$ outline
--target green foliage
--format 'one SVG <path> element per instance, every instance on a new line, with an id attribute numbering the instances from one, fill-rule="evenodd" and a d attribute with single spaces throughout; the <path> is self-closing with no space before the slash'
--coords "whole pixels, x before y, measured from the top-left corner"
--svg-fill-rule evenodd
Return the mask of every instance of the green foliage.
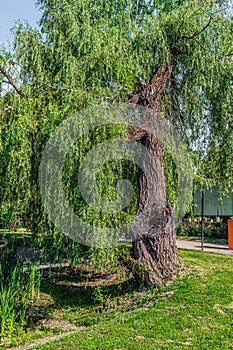
<path id="1" fill-rule="evenodd" d="M 104 1 L 82 0 L 38 0 L 37 4 L 42 13 L 39 31 L 19 23 L 15 29 L 14 51 L 10 56 L 2 49 L 0 63 L 8 70 L 27 95 L 24 99 L 13 90 L 1 95 L 0 108 L 11 107 L 0 115 L 0 204 L 1 220 L 14 221 L 22 215 L 28 216 L 30 227 L 35 234 L 45 233 L 53 235 L 56 230 L 44 213 L 40 198 L 38 180 L 38 170 L 42 151 L 46 142 L 51 134 L 59 124 L 74 113 L 102 102 L 127 102 L 129 92 L 137 92 L 137 77 L 150 82 L 160 65 L 170 63 L 173 56 L 173 73 L 161 98 L 162 110 L 165 115 L 184 136 L 184 140 L 192 156 L 196 175 L 196 183 L 205 185 L 207 172 L 209 185 L 221 183 L 222 192 L 232 185 L 232 142 L 233 138 L 232 123 L 232 44 L 232 17 L 229 11 L 231 2 L 189 0 L 185 1 L 138 1 L 108 0 Z M 76 211 L 89 222 L 104 223 L 107 227 L 117 224 L 123 220 L 130 220 L 137 208 L 137 189 L 132 204 L 123 212 L 119 212 L 114 218 L 87 210 L 75 183 L 77 165 L 89 149 L 99 142 L 119 135 L 119 131 L 103 128 L 80 139 L 67 157 L 64 169 L 64 182 L 67 196 Z M 132 164 L 120 162 L 113 162 L 103 165 L 98 178 L 99 191 L 105 199 L 115 199 L 116 189 L 115 184 L 117 179 L 123 177 L 130 178 L 136 190 L 137 187 L 137 170 Z M 165 167 L 169 200 L 175 204 L 179 184 L 173 159 L 167 155 Z M 1 92 L 4 86 L 3 78 L 1 84 Z"/>
<path id="2" fill-rule="evenodd" d="M 93 297 L 95 302 L 98 303 L 102 304 L 103 305 L 105 300 L 106 300 L 107 295 L 106 292 L 102 286 L 99 286 L 95 288 L 93 292 Z"/>
<path id="3" fill-rule="evenodd" d="M 63 170 L 63 177 L 65 193 L 70 203 L 79 217 L 94 225 L 105 227 L 118 227 L 122 222 L 126 223 L 132 221 L 136 214 L 138 203 L 138 181 L 137 179 L 138 167 L 130 161 L 124 160 L 112 160 L 103 164 L 98 173 L 96 180 L 96 185 L 99 193 L 102 198 L 107 201 L 115 200 L 117 196 L 116 187 L 117 181 L 120 179 L 129 179 L 134 188 L 134 194 L 130 204 L 124 209 L 120 210 L 116 213 L 110 214 L 101 212 L 93 207 L 89 208 L 82 196 L 81 191 L 77 188 L 79 168 L 87 151 L 97 146 L 99 142 L 104 142 L 112 137 L 117 138 L 124 137 L 126 126 L 114 124 L 116 125 L 104 126 L 96 128 L 78 140 L 67 155 Z M 86 171 L 91 173 L 93 169 L 87 169 Z"/>
<path id="4" fill-rule="evenodd" d="M 27 272 L 23 271 L 23 264 L 18 261 L 15 248 L 6 246 L 5 248 L 1 248 L 0 271 L 0 338 L 4 338 L 11 337 L 22 332 L 28 321 L 28 304 L 29 300 L 33 300 L 38 297 L 40 286 L 40 276 L 36 269 L 34 264 L 27 267 Z"/>
<path id="5" fill-rule="evenodd" d="M 61 234 L 54 230 L 54 232 L 48 233 L 49 232 L 43 233 L 40 232 L 33 240 L 34 246 L 40 247 L 42 251 L 40 258 L 43 262 L 44 254 L 47 253 L 47 258 L 51 264 L 54 263 L 60 263 L 66 260 L 70 260 L 72 264 L 76 264 L 80 262 L 81 257 L 88 257 L 90 254 L 88 247 L 82 245 L 74 241 L 70 238 L 65 235 Z"/>
<path id="6" fill-rule="evenodd" d="M 227 238 L 228 234 L 227 223 L 222 221 L 218 222 L 214 222 L 208 218 L 205 218 L 204 229 L 204 234 L 206 238 L 228 239 Z M 193 219 L 189 221 L 185 221 L 177 225 L 177 235 L 181 237 L 183 236 L 196 237 L 201 237 L 202 227 L 201 219 L 197 219 Z"/>

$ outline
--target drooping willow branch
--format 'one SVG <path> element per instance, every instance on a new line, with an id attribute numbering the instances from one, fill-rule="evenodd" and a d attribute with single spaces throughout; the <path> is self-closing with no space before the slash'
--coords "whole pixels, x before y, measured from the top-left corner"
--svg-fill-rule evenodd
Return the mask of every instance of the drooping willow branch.
<path id="1" fill-rule="evenodd" d="M 50 90 L 55 91 L 63 91 L 74 92 L 76 93 L 80 91 L 74 89 L 62 87 L 63 86 L 57 87 L 59 86 L 54 86 L 48 83 L 44 82 L 34 82 L 33 81 L 32 86 L 36 88 L 37 86 L 39 87 L 44 86 L 46 87 Z M 43 91 L 46 92 L 46 90 Z"/>
<path id="2" fill-rule="evenodd" d="M 224 54 L 222 55 L 218 54 L 213 50 L 206 48 L 198 39 L 194 38 L 195 42 L 204 50 L 216 56 L 217 59 L 223 59 L 228 57 L 233 56 L 233 52 L 228 54 Z M 231 63 L 233 62 L 231 61 L 230 61 Z"/>
<path id="3" fill-rule="evenodd" d="M 198 36 L 206 29 L 207 29 L 211 22 L 212 18 L 212 16 L 210 16 L 209 20 L 205 26 L 199 31 L 198 32 L 194 32 L 193 34 L 189 36 L 184 34 L 181 38 L 192 39 L 193 39 L 197 36 Z"/>
<path id="4" fill-rule="evenodd" d="M 191 35 L 190 36 L 186 35 L 185 34 L 180 37 L 183 38 L 190 40 L 193 39 L 202 49 L 208 52 L 213 54 L 219 59 L 225 58 L 233 55 L 233 53 L 225 54 L 221 55 L 217 54 L 216 53 L 215 51 L 205 47 L 197 38 L 198 36 L 208 28 L 213 18 L 211 15 L 207 23 L 200 31 L 196 32 L 195 32 Z"/>
<path id="5" fill-rule="evenodd" d="M 27 97 L 27 95 L 14 80 L 11 75 L 7 72 L 5 68 L 0 66 L 0 71 L 6 78 L 9 83 L 16 91 L 21 97 Z"/>

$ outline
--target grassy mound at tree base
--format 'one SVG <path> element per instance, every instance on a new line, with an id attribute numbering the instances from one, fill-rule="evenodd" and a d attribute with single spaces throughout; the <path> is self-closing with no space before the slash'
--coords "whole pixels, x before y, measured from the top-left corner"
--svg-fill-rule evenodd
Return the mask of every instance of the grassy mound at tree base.
<path id="1" fill-rule="evenodd" d="M 53 316 L 70 322 L 78 327 L 76 333 L 34 348 L 55 350 L 72 349 L 180 349 L 188 348 L 195 349 L 231 349 L 233 345 L 232 338 L 233 316 L 233 291 L 232 287 L 233 275 L 233 257 L 201 252 L 180 250 L 180 256 L 184 261 L 183 270 L 179 278 L 168 285 L 145 292 L 139 293 L 129 288 L 130 284 L 124 283 L 117 286 L 112 275 L 109 284 L 103 283 L 104 277 L 99 275 L 99 283 L 82 289 L 70 278 L 58 278 L 46 283 L 43 288 L 54 301 L 52 312 Z M 52 335 L 52 329 L 45 323 L 37 328 L 46 331 Z M 105 282 L 107 281 L 105 270 Z M 25 336 L 24 342 L 28 341 Z"/>

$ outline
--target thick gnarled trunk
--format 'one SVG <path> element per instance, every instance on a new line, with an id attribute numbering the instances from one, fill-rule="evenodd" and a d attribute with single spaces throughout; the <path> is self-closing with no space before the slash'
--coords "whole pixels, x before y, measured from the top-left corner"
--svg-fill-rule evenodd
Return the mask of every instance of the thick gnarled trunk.
<path id="1" fill-rule="evenodd" d="M 135 277 L 138 283 L 140 290 L 147 289 L 152 286 L 158 285 L 173 277 L 177 272 L 180 262 L 178 257 L 176 244 L 175 239 L 175 228 L 172 224 L 173 219 L 170 217 L 171 222 L 169 224 L 169 229 L 165 228 L 163 234 L 155 237 L 148 235 L 144 235 L 139 239 L 133 242 L 133 255 L 135 259 L 139 262 L 143 269 L 138 271 Z"/>
<path id="2" fill-rule="evenodd" d="M 141 80 L 139 82 L 139 90 L 138 94 L 131 97 L 130 103 L 142 105 L 151 109 L 155 112 L 148 124 L 133 128 L 129 132 L 129 139 L 136 141 L 140 141 L 149 151 L 152 157 L 149 164 L 147 164 L 150 168 L 149 176 L 154 177 L 150 180 L 141 170 L 139 176 L 140 190 L 138 211 L 139 217 L 147 217 L 146 221 L 141 220 L 135 228 L 133 246 L 133 256 L 137 261 L 141 268 L 137 269 L 136 276 L 140 289 L 145 289 L 159 284 L 175 275 L 180 264 L 177 250 L 175 224 L 172 211 L 170 204 L 166 200 L 166 194 L 164 172 L 164 153 L 163 134 L 159 128 L 161 128 L 159 115 L 160 107 L 160 96 L 164 89 L 172 71 L 173 59 L 170 65 L 160 66 L 157 73 L 150 84 L 147 84 Z M 139 216 L 142 212 L 147 214 Z M 153 187 L 147 185 L 153 183 Z M 146 226 L 146 231 L 142 229 Z"/>
<path id="3" fill-rule="evenodd" d="M 140 185 L 139 212 L 145 210 L 150 212 L 150 219 L 147 233 L 143 233 L 140 237 L 133 241 L 133 252 L 134 258 L 142 265 L 143 270 L 135 276 L 138 282 L 140 289 L 144 289 L 161 283 L 175 274 L 180 263 L 177 251 L 175 225 L 171 206 L 166 200 L 165 182 L 164 173 L 164 148 L 161 140 L 157 140 L 154 135 L 149 135 L 143 140 L 152 155 L 152 161 L 149 166 L 155 170 L 150 172 L 152 176 L 156 173 L 157 176 L 153 179 L 154 187 L 148 198 L 148 179 L 141 171 L 139 178 Z"/>

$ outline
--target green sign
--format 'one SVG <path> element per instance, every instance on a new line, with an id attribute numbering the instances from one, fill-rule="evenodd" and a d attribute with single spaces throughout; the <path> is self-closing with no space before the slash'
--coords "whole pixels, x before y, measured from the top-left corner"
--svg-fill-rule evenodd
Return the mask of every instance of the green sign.
<path id="1" fill-rule="evenodd" d="M 219 193 L 217 188 L 213 188 L 212 190 L 205 190 L 203 194 L 204 196 L 204 216 L 232 216 L 233 214 L 233 192 L 231 191 L 230 190 L 227 196 L 223 196 L 222 199 L 219 199 Z M 201 207 L 202 199 L 201 201 L 202 194 L 200 190 L 197 190 L 194 195 L 194 215 L 196 216 L 200 216 L 201 214 Z"/>

